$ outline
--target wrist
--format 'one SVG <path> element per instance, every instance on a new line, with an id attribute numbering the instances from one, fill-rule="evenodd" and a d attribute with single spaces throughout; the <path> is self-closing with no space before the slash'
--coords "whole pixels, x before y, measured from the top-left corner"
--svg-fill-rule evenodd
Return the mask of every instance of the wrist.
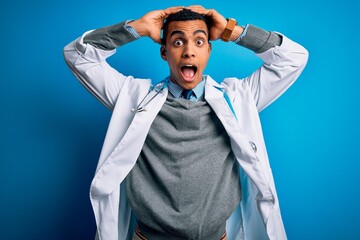
<path id="1" fill-rule="evenodd" d="M 230 38 L 230 41 L 234 42 L 234 41 L 238 39 L 239 36 L 243 33 L 244 29 L 242 26 L 238 26 L 239 25 L 235 26 L 235 27 Z"/>
<path id="2" fill-rule="evenodd" d="M 237 25 L 237 21 L 235 19 L 231 18 L 227 18 L 227 22 L 225 27 L 223 31 L 221 36 L 221 40 L 225 41 L 226 42 L 230 41 L 232 36 L 234 33 L 235 28 Z"/>
<path id="3" fill-rule="evenodd" d="M 141 19 L 138 19 L 128 23 L 128 25 L 135 29 L 135 30 L 141 37 L 145 36 L 149 36 L 149 32 L 145 27 L 144 28 L 145 24 L 144 25 Z"/>

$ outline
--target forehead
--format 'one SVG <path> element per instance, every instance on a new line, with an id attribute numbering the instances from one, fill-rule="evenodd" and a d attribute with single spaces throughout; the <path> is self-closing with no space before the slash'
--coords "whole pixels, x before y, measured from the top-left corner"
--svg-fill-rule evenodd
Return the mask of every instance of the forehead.
<path id="1" fill-rule="evenodd" d="M 186 35 L 192 35 L 195 33 L 199 33 L 198 30 L 201 30 L 208 34 L 208 31 L 207 26 L 205 22 L 201 20 L 190 20 L 186 21 L 174 21 L 169 23 L 168 28 L 168 34 L 170 35 L 175 31 L 180 31 L 184 33 Z"/>

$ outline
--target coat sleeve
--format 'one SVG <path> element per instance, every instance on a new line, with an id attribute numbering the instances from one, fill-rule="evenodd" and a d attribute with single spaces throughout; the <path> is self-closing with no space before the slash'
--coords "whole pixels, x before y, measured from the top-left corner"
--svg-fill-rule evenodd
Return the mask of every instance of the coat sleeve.
<path id="1" fill-rule="evenodd" d="M 84 87 L 109 109 L 113 110 L 117 98 L 124 82 L 132 80 L 133 76 L 125 76 L 110 66 L 106 61 L 107 58 L 114 54 L 117 50 L 106 50 L 97 48 L 90 44 L 84 43 L 84 37 L 93 31 L 88 31 L 82 35 L 82 36 L 65 46 L 63 50 L 65 60 L 70 69 Z"/>
<path id="2" fill-rule="evenodd" d="M 308 59 L 308 53 L 305 48 L 282 35 L 282 42 L 280 46 L 273 47 L 264 52 L 256 54 L 263 60 L 262 66 L 254 72 L 254 73 L 238 82 L 239 87 L 246 88 L 250 88 L 251 94 L 252 94 L 259 112 L 265 108 L 280 96 L 285 90 L 289 88 L 292 84 L 299 76 L 305 67 Z"/>

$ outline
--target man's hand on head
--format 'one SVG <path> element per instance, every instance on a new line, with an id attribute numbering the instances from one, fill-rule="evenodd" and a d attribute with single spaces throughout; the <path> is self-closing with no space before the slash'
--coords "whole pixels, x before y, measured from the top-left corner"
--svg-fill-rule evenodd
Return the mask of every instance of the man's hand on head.
<path id="1" fill-rule="evenodd" d="M 210 17 L 212 22 L 211 21 L 210 36 L 210 40 L 216 40 L 220 39 L 223 32 L 226 27 L 227 23 L 227 20 L 220 14 L 215 10 L 213 9 L 206 9 L 203 7 L 199 5 L 192 5 L 194 6 L 185 7 L 188 9 L 203 15 Z M 243 32 L 243 28 L 239 26 L 236 26 L 231 36 L 231 40 L 234 40 Z"/>
<path id="2" fill-rule="evenodd" d="M 184 9 L 184 7 L 182 6 L 179 6 L 175 7 L 171 7 L 164 10 L 158 10 L 152 11 L 146 14 L 139 19 L 129 23 L 129 25 L 135 29 L 141 37 L 142 36 L 146 36 L 150 37 L 153 41 L 160 44 L 161 42 L 161 30 L 163 26 L 164 22 L 164 21 L 169 15 L 180 11 Z"/>
<path id="3" fill-rule="evenodd" d="M 212 24 L 210 30 L 210 40 L 218 40 L 221 36 L 226 26 L 227 22 L 225 18 L 215 10 L 213 9 L 206 9 L 203 7 L 199 5 L 192 5 L 194 6 L 185 7 L 190 10 L 206 16 L 210 17 L 212 22 L 210 23 Z"/>

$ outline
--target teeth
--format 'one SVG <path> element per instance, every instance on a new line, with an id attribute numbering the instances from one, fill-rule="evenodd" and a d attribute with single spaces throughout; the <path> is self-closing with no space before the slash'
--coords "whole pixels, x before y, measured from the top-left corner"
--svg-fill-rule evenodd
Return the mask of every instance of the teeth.
<path id="1" fill-rule="evenodd" d="M 198 68 L 194 65 L 183 65 L 182 67 L 196 68 Z"/>
<path id="2" fill-rule="evenodd" d="M 182 69 L 186 68 L 190 68 L 194 70 L 196 72 L 197 71 L 197 67 L 195 65 L 187 64 L 189 65 L 184 65 L 180 68 Z"/>

